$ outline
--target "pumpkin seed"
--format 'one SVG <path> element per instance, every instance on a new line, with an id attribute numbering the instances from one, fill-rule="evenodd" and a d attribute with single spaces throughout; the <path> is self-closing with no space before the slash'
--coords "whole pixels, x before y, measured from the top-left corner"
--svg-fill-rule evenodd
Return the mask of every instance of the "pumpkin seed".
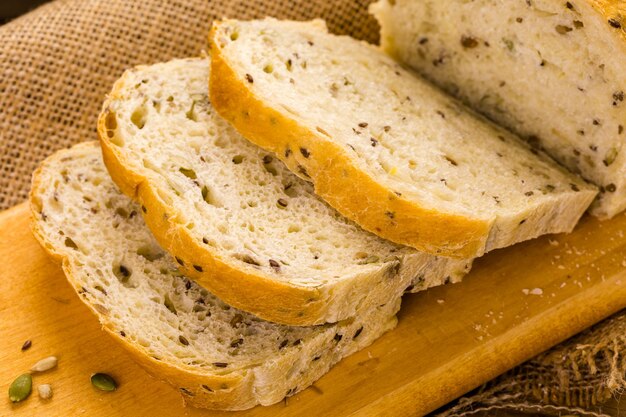
<path id="1" fill-rule="evenodd" d="M 117 388 L 117 384 L 115 380 L 109 375 L 104 373 L 96 373 L 91 376 L 91 382 L 93 386 L 102 391 L 115 391 Z"/>
<path id="2" fill-rule="evenodd" d="M 32 376 L 27 373 L 19 376 L 12 383 L 9 388 L 9 397 L 12 402 L 19 402 L 24 400 L 30 395 L 32 388 Z"/>

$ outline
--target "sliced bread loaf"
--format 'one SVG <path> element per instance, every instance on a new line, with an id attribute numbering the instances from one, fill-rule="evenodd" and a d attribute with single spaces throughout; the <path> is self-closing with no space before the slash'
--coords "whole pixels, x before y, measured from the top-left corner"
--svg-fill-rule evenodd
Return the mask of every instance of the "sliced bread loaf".
<path id="1" fill-rule="evenodd" d="M 185 401 L 194 406 L 227 410 L 247 409 L 257 404 L 269 405 L 308 387 L 342 358 L 368 345 L 383 333 L 395 326 L 400 299 L 361 312 L 358 317 L 331 325 L 292 327 L 270 323 L 229 306 L 180 273 L 178 263 L 156 243 L 140 214 L 141 208 L 121 193 L 111 180 L 102 162 L 100 149 L 94 141 L 52 155 L 34 174 L 31 194 L 32 224 L 34 233 L 45 249 L 61 261 L 67 278 L 82 300 L 99 319 L 104 329 L 126 348 L 138 362 L 156 377 L 171 384 L 179 390 Z"/>
<path id="2" fill-rule="evenodd" d="M 544 149 L 565 166 L 600 186 L 600 193 L 590 212 L 602 218 L 611 217 L 626 208 L 626 104 L 624 97 L 626 86 L 626 2 L 599 0 L 468 1 L 448 0 L 381 0 L 371 8 L 382 26 L 381 41 L 385 50 L 494 120 L 526 137 L 535 147 Z"/>
<path id="3" fill-rule="evenodd" d="M 200 58 L 173 61 L 128 71 L 115 85 L 99 121 L 99 131 L 106 164 L 113 179 L 125 194 L 140 202 L 147 224 L 163 247 L 175 256 L 183 271 L 229 304 L 271 321 L 295 325 L 305 325 L 336 321 L 355 316 L 357 311 L 396 300 L 407 288 L 417 291 L 449 281 L 457 281 L 469 268 L 469 262 L 440 258 L 393 244 L 363 230 L 340 215 L 314 194 L 311 185 L 291 173 L 276 157 L 245 140 L 213 110 L 208 99 L 209 60 Z"/>
<path id="4" fill-rule="evenodd" d="M 397 243 L 405 244 L 430 253 L 451 256 L 478 256 L 487 251 L 544 234 L 570 231 L 596 194 L 595 188 L 561 168 L 541 152 L 530 149 L 515 136 L 474 115 L 460 104 L 400 66 L 374 46 L 347 37 L 328 34 L 321 21 L 295 22 L 267 19 L 247 22 L 232 20 L 214 23 L 210 37 L 212 60 L 210 88 L 212 104 L 218 112 L 251 141 L 276 154 L 296 173 L 314 183 L 316 192 L 340 212 L 366 229 Z"/>

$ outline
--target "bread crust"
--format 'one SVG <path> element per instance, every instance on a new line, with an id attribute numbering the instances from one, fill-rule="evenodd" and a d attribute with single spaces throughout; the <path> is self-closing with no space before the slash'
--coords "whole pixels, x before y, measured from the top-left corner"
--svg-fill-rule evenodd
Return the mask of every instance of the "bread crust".
<path id="1" fill-rule="evenodd" d="M 611 27 L 613 30 L 617 31 L 622 40 L 626 42 L 626 3 L 622 0 L 585 0 L 600 14 Z"/>
<path id="2" fill-rule="evenodd" d="M 245 271 L 212 254 L 199 244 L 184 227 L 171 220 L 176 217 L 176 212 L 159 197 L 158 190 L 143 176 L 134 171 L 107 135 L 105 120 L 108 114 L 108 104 L 123 86 L 123 77 L 115 86 L 113 91 L 104 105 L 104 109 L 98 121 L 98 131 L 105 164 L 114 182 L 119 186 L 123 193 L 139 203 L 145 208 L 143 216 L 146 223 L 159 243 L 168 251 L 182 260 L 181 269 L 183 273 L 198 282 L 227 303 L 242 310 L 251 312 L 266 320 L 289 325 L 309 325 L 325 322 L 327 306 L 323 301 L 326 292 L 324 288 L 312 288 L 298 287 L 270 279 L 261 274 Z M 187 259 L 194 259 L 194 264 L 202 266 L 203 272 L 198 272 Z"/>
<path id="3" fill-rule="evenodd" d="M 125 194 L 143 206 L 143 216 L 146 223 L 162 247 L 177 257 L 184 273 L 198 282 L 227 303 L 269 321 L 291 325 L 313 325 L 329 322 L 336 322 L 356 315 L 361 310 L 386 303 L 399 296 L 423 270 L 434 264 L 433 271 L 423 284 L 413 288 L 442 284 L 447 275 L 455 275 L 458 264 L 465 262 L 444 260 L 415 252 L 402 258 L 399 276 L 393 280 L 388 279 L 390 271 L 399 261 L 385 261 L 380 264 L 370 266 L 341 280 L 314 287 L 300 286 L 276 280 L 261 269 L 232 261 L 211 250 L 178 221 L 185 214 L 160 196 L 159 184 L 146 177 L 148 174 L 134 164 L 119 145 L 126 138 L 115 128 L 117 121 L 109 104 L 119 99 L 127 90 L 126 86 L 134 85 L 129 71 L 115 85 L 103 108 L 98 124 L 98 129 L 104 162 L 113 180 Z"/>
<path id="4" fill-rule="evenodd" d="M 268 106 L 250 90 L 248 82 L 244 81 L 228 63 L 216 38 L 221 22 L 215 21 L 209 35 L 211 63 L 209 88 L 212 106 L 246 138 L 265 149 L 272 151 L 295 173 L 314 184 L 315 192 L 346 217 L 353 220 L 366 230 L 397 243 L 408 245 L 426 253 L 457 258 L 475 257 L 484 253 L 488 235 L 493 221 L 486 219 L 476 219 L 429 209 L 406 199 L 397 193 L 391 192 L 352 163 L 345 150 L 336 145 L 326 133 L 307 128 L 288 116 Z M 324 155 L 323 158 L 305 157 L 298 152 L 301 147 L 307 149 L 310 155 Z M 360 193 L 352 193 L 356 183 Z M 394 213 L 393 219 L 385 213 Z M 285 156 L 287 149 L 290 156 Z"/>
<path id="5" fill-rule="evenodd" d="M 483 113 L 497 112 L 493 106 L 477 104 L 478 100 L 477 92 L 469 93 L 463 85 L 463 77 L 477 82 L 476 76 L 462 70 L 458 64 L 451 64 L 455 69 L 451 79 L 436 76 L 424 67 L 420 67 L 419 58 L 412 62 L 410 57 L 417 57 L 408 41 L 400 35 L 397 28 L 412 20 L 405 17 L 406 22 L 393 22 L 402 16 L 402 8 L 415 2 L 396 3 L 386 0 L 379 0 L 369 5 L 369 12 L 374 15 L 381 26 L 381 45 L 384 51 L 398 61 L 413 67 L 446 90 L 446 84 L 453 85 L 459 84 L 454 78 L 461 77 L 461 87 L 455 95 L 459 96 Z M 626 2 L 622 0 L 573 0 L 567 3 L 554 0 L 549 0 L 542 3 L 558 10 L 557 6 L 563 10 L 570 9 L 593 25 L 585 23 L 587 31 L 593 30 L 595 35 L 596 30 L 601 31 L 605 48 L 612 51 L 614 56 L 626 56 Z M 588 209 L 591 214 L 601 219 L 609 219 L 626 209 L 626 170 L 623 162 L 613 164 L 611 168 L 620 165 L 618 172 L 605 171 L 604 163 L 598 163 L 584 167 L 568 162 L 568 155 L 547 149 L 555 159 L 567 168 L 600 187 L 601 191 Z M 542 139 L 543 134 L 538 134 L 531 116 L 528 120 L 507 121 L 506 116 L 499 122 L 513 131 L 517 131 L 522 137 L 531 135 Z M 610 82 L 623 89 L 625 76 L 611 77 Z M 576 142 L 575 136 L 571 134 L 569 139 L 562 143 L 566 149 Z M 606 192 L 603 187 L 611 183 L 617 187 L 616 192 Z M 507 113 L 516 114 L 506 104 L 506 97 L 504 101 Z M 561 92 L 554 87 L 552 93 L 562 97 Z M 617 135 L 615 146 L 619 149 L 621 145 Z M 540 7 L 534 3 L 528 2 L 528 7 Z M 579 145 L 586 148 L 590 145 L 582 141 Z M 498 122 L 498 117 L 492 113 L 492 118 Z M 567 67 L 562 71 L 571 72 Z M 607 133 L 607 138 L 614 135 Z M 601 114 L 605 111 L 594 111 Z"/>
<path id="6" fill-rule="evenodd" d="M 236 410 L 249 408 L 257 404 L 253 389 L 253 378 L 249 378 L 246 374 L 231 374 L 222 376 L 202 374 L 179 368 L 153 358 L 140 348 L 118 333 L 108 319 L 83 297 L 78 296 L 81 300 L 98 319 L 102 325 L 103 330 L 110 335 L 126 349 L 134 360 L 142 366 L 145 370 L 156 378 L 178 387 L 187 389 L 195 395 L 187 395 L 184 391 L 180 391 L 185 402 L 193 406 L 206 408 Z M 54 261 L 61 265 L 67 279 L 78 295 L 81 287 L 75 278 L 71 265 L 67 256 L 57 250 L 46 238 L 36 216 L 41 213 L 42 205 L 39 196 L 42 185 L 42 172 L 51 161 L 47 159 L 33 172 L 31 189 L 29 195 L 31 218 L 30 224 L 33 235 Z M 230 389 L 217 391 L 212 393 L 201 389 L 194 389 L 185 387 L 201 387 L 202 384 L 215 386 L 228 385 Z M 92 141 L 74 146 L 86 150 L 94 146 Z"/>
<path id="7" fill-rule="evenodd" d="M 349 320 L 338 325 L 320 327 L 319 331 L 304 343 L 303 349 L 291 349 L 277 356 L 269 357 L 265 363 L 219 375 L 179 366 L 155 358 L 140 345 L 121 335 L 116 327 L 115 321 L 92 303 L 76 276 L 70 256 L 48 239 L 41 225 L 43 204 L 40 197 L 49 183 L 45 183 L 44 173 L 50 165 L 57 163 L 69 152 L 75 154 L 82 151 L 91 154 L 97 146 L 95 142 L 87 142 L 73 147 L 70 151 L 64 150 L 45 160 L 34 173 L 29 198 L 31 218 L 30 226 L 34 236 L 51 258 L 61 265 L 67 279 L 81 300 L 98 319 L 104 331 L 109 334 L 126 349 L 134 360 L 154 377 L 177 388 L 182 396 L 184 403 L 195 407 L 229 411 L 244 410 L 259 405 L 270 405 L 309 386 L 341 359 L 370 344 L 383 333 L 395 327 L 397 321 L 395 314 L 400 306 L 401 298 L 396 298 L 385 307 L 375 307 L 365 315 L 366 321 Z M 290 379 L 290 371 L 301 357 L 310 358 L 319 354 L 321 358 L 310 365 L 307 373 Z M 350 343 L 339 349 L 333 341 L 337 331 L 343 334 L 354 334 L 360 324 L 365 324 L 370 331 L 363 332 L 360 339 L 342 338 Z M 286 387 L 287 382 L 295 384 Z"/>

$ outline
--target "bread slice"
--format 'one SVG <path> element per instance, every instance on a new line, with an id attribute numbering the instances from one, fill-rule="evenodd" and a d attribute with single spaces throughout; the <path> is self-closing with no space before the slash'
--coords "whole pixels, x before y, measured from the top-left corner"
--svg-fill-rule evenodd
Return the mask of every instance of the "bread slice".
<path id="1" fill-rule="evenodd" d="M 141 67 L 129 71 L 115 84 L 99 122 L 99 131 L 106 164 L 112 177 L 125 194 L 140 202 L 147 223 L 161 245 L 176 257 L 184 272 L 227 303 L 270 321 L 294 325 L 307 325 L 338 321 L 356 315 L 359 310 L 391 302 L 409 288 L 415 291 L 459 279 L 469 268 L 469 262 L 439 258 L 388 242 L 364 231 L 331 208 L 313 193 L 311 185 L 295 176 L 273 155 L 248 142 L 216 114 L 208 100 L 209 60 L 197 58 Z"/>
<path id="2" fill-rule="evenodd" d="M 34 175 L 30 199 L 34 234 L 48 252 L 61 261 L 67 278 L 82 300 L 99 319 L 104 329 L 125 347 L 139 363 L 155 376 L 179 389 L 185 401 L 193 406 L 227 410 L 247 409 L 257 404 L 269 405 L 308 387 L 342 358 L 368 345 L 396 324 L 395 314 L 400 304 L 399 298 L 384 305 L 361 311 L 358 317 L 334 324 L 306 327 L 292 327 L 270 323 L 229 306 L 182 274 L 174 258 L 160 248 L 139 214 L 142 208 L 121 193 L 111 180 L 102 162 L 100 149 L 94 141 L 59 152 L 46 160 Z"/>
<path id="3" fill-rule="evenodd" d="M 381 0 L 371 8 L 382 26 L 381 38 L 384 49 L 425 76 L 494 120 L 526 137 L 533 145 L 546 151 L 568 168 L 600 186 L 600 192 L 590 211 L 600 218 L 611 217 L 626 208 L 626 102 L 624 98 L 626 87 L 626 3 L 617 1 L 579 0 L 490 1 L 480 0 L 465 2 L 450 0 Z"/>
<path id="4" fill-rule="evenodd" d="M 314 183 L 316 192 L 340 212 L 366 229 L 392 241 L 435 254 L 458 257 L 478 256 L 487 251 L 544 234 L 570 231 L 595 196 L 596 190 L 577 177 L 568 173 L 543 154 L 530 149 L 516 137 L 475 116 L 461 105 L 400 66 L 373 46 L 347 37 L 328 34 L 322 22 L 295 22 L 268 19 L 248 22 L 232 20 L 214 23 L 210 38 L 212 61 L 210 89 L 213 107 L 249 140 L 279 156 L 290 169 Z"/>

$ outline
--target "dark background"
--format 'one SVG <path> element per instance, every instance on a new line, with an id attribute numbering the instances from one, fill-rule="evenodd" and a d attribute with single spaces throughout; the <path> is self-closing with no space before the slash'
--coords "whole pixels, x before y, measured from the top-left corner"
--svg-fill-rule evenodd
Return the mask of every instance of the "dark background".
<path id="1" fill-rule="evenodd" d="M 20 15 L 25 13 L 41 4 L 45 3 L 48 0 L 0 0 L 0 25 L 5 23 L 10 20 Z"/>

